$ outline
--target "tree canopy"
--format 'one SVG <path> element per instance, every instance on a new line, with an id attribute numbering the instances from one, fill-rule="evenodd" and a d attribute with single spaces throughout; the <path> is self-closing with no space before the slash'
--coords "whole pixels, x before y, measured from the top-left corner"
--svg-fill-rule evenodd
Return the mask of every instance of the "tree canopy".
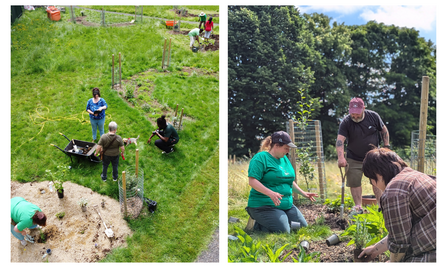
<path id="1" fill-rule="evenodd" d="M 258 151 L 260 139 L 276 131 L 285 129 L 284 123 L 290 118 L 294 117 L 299 109 L 300 92 L 306 92 L 308 98 L 315 98 L 317 104 L 312 112 L 313 118 L 321 121 L 326 155 L 333 153 L 339 121 L 347 113 L 349 100 L 354 97 L 361 97 L 369 109 L 378 112 L 389 129 L 391 142 L 394 147 L 410 146 L 412 130 L 418 130 L 422 76 L 430 76 L 429 108 L 427 133 L 436 134 L 436 48 L 432 42 L 424 40 L 415 29 L 404 28 L 371 21 L 364 25 L 349 26 L 334 22 L 331 26 L 329 17 L 323 14 L 301 14 L 292 6 L 229 6 L 228 89 L 229 153 L 239 155 L 246 154 L 249 150 Z"/>

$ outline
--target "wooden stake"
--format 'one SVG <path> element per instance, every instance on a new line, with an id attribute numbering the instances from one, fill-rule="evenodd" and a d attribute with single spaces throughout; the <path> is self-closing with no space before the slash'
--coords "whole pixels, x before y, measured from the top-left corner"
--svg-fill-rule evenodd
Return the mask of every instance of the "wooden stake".
<path id="1" fill-rule="evenodd" d="M 135 22 L 136 22 L 137 8 L 137 6 L 135 6 Z"/>
<path id="2" fill-rule="evenodd" d="M 324 189 L 325 190 L 323 177 L 322 158 L 322 150 L 320 150 L 320 148 L 322 149 L 320 138 L 320 122 L 319 120 L 315 120 L 316 145 L 318 174 L 319 176 L 319 180 L 320 196 L 323 200 L 325 195 Z"/>
<path id="3" fill-rule="evenodd" d="M 163 48 L 162 63 L 162 70 L 164 68 L 164 64 L 165 56 L 166 44 L 167 40 L 165 37 L 164 47 Z"/>
<path id="4" fill-rule="evenodd" d="M 291 150 L 290 154 L 289 159 L 295 172 L 295 182 L 298 183 L 297 180 L 297 173 L 298 175 L 296 164 L 296 150 Z M 291 138 L 293 143 L 295 144 L 295 143 L 294 124 L 293 119 L 289 119 L 289 134 Z M 298 199 L 298 195 L 297 193 L 293 193 L 293 199 Z"/>
<path id="5" fill-rule="evenodd" d="M 233 164 L 235 164 L 236 160 L 236 155 L 233 155 Z"/>
<path id="6" fill-rule="evenodd" d="M 168 51 L 167 56 L 167 66 L 169 67 L 170 62 L 171 48 L 171 38 L 170 38 Z"/>
<path id="7" fill-rule="evenodd" d="M 179 131 L 181 129 L 182 123 L 183 112 L 183 108 L 182 108 L 179 122 Z"/>
<path id="8" fill-rule="evenodd" d="M 139 149 L 136 149 L 136 165 L 135 172 L 135 176 L 138 177 L 138 164 L 139 160 L 138 162 L 139 158 Z"/>
<path id="9" fill-rule="evenodd" d="M 121 53 L 119 53 L 119 83 L 121 89 Z"/>
<path id="10" fill-rule="evenodd" d="M 112 54 L 112 90 L 114 86 L 114 54 Z"/>
<path id="11" fill-rule="evenodd" d="M 126 185 L 126 181 L 125 174 L 126 174 L 124 170 L 122 173 L 123 190 L 123 194 L 124 210 L 124 215 L 127 216 L 127 202 Z"/>
<path id="12" fill-rule="evenodd" d="M 423 76 L 422 85 L 421 99 L 420 112 L 419 135 L 418 161 L 418 171 L 424 173 L 425 153 L 426 132 L 427 124 L 428 103 L 429 85 L 429 76 Z"/>
<path id="13" fill-rule="evenodd" d="M 177 116 L 178 108 L 179 105 L 177 104 L 175 112 L 175 116 L 174 114 L 175 118 Z"/>

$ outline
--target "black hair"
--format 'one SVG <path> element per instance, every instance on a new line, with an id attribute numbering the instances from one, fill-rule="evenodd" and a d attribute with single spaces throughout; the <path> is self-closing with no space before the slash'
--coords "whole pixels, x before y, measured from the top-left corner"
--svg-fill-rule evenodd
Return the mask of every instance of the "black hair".
<path id="1" fill-rule="evenodd" d="M 202 33 L 203 31 L 203 29 L 201 27 L 199 30 L 199 33 Z"/>
<path id="2" fill-rule="evenodd" d="M 167 125 L 165 117 L 166 117 L 166 115 L 162 115 L 161 117 L 157 119 L 157 124 L 160 130 L 161 129 L 165 129 Z"/>
<path id="3" fill-rule="evenodd" d="M 207 20 L 210 22 L 211 22 L 213 18 L 211 17 Z"/>
<path id="4" fill-rule="evenodd" d="M 99 88 L 96 88 L 96 87 L 92 89 L 92 94 L 94 98 L 96 94 L 97 95 L 100 97 L 101 95 L 100 96 L 100 92 Z"/>

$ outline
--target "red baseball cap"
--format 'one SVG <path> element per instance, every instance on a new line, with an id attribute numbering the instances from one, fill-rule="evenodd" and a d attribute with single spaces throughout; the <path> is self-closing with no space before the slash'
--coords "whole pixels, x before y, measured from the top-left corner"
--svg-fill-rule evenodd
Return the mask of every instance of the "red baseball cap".
<path id="1" fill-rule="evenodd" d="M 355 97 L 350 101 L 349 106 L 349 113 L 352 114 L 361 114 L 363 110 L 364 106 L 364 103 L 362 99 L 360 98 Z"/>

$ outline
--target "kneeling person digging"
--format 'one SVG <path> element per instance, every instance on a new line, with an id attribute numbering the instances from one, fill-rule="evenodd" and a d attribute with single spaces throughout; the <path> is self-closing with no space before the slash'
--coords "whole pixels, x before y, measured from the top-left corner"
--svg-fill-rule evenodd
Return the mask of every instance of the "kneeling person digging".
<path id="1" fill-rule="evenodd" d="M 179 141 L 179 137 L 177 132 L 174 127 L 170 124 L 166 122 L 165 115 L 164 115 L 157 119 L 157 121 L 158 129 L 152 132 L 152 134 L 147 142 L 149 145 L 151 141 L 151 140 L 154 135 L 157 135 L 160 139 L 155 141 L 155 145 L 160 149 L 161 149 L 163 154 L 168 154 L 174 152 L 173 146 Z"/>

